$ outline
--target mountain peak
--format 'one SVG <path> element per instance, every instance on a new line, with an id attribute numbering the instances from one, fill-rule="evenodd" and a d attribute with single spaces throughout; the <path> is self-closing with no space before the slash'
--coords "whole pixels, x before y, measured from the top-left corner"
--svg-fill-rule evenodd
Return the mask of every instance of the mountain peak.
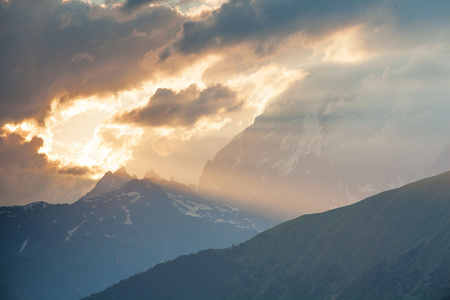
<path id="1" fill-rule="evenodd" d="M 100 195 L 107 192 L 112 191 L 122 186 L 134 178 L 128 174 L 124 166 L 120 167 L 122 168 L 117 169 L 114 173 L 110 171 L 106 172 L 104 176 L 99 180 L 93 190 L 87 193 L 83 198 L 86 200 Z"/>
<path id="2" fill-rule="evenodd" d="M 118 169 L 114 172 L 112 174 L 117 176 L 130 177 L 131 177 L 127 172 L 124 165 L 123 167 L 122 165 L 122 167 Z"/>
<path id="3" fill-rule="evenodd" d="M 155 172 L 153 168 L 152 169 L 146 172 L 144 176 L 144 178 L 153 179 L 158 181 L 162 179 L 160 175 Z"/>

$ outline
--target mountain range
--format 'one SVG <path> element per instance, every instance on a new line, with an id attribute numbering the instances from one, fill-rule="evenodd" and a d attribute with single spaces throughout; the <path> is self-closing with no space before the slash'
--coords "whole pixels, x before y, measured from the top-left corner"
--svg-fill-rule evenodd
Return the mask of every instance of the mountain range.
<path id="1" fill-rule="evenodd" d="M 345 129 L 339 127 L 339 120 L 342 116 L 330 114 L 328 110 L 330 103 L 325 102 L 308 109 L 302 101 L 285 101 L 281 103 L 276 102 L 268 106 L 263 114 L 256 118 L 253 124 L 233 138 L 231 142 L 216 153 L 213 159 L 207 162 L 199 181 L 199 190 L 203 193 L 233 203 L 245 203 L 248 207 L 271 211 L 286 220 L 307 213 L 320 212 L 354 203 L 360 200 L 386 190 L 396 188 L 419 179 L 438 174 L 450 169 L 450 146 L 444 150 L 439 158 L 425 170 L 412 168 L 408 165 L 394 164 L 385 159 L 380 155 L 368 155 L 362 146 L 365 136 L 359 137 L 355 136 L 351 142 L 339 140 L 340 132 Z M 341 147 L 339 143 L 355 145 L 340 154 L 334 153 Z M 386 147 L 385 152 L 394 151 Z"/>
<path id="2" fill-rule="evenodd" d="M 434 163 L 424 170 L 415 172 L 388 164 L 377 157 L 368 157 L 363 164 L 353 164 L 330 155 L 330 138 L 336 131 L 333 118 L 324 106 L 308 111 L 298 107 L 295 101 L 269 105 L 261 116 L 215 155 L 205 166 L 197 192 L 182 184 L 162 179 L 154 170 L 149 170 L 141 181 L 128 174 L 124 168 L 105 174 L 91 191 L 73 204 L 49 204 L 41 201 L 26 206 L 0 207 L 0 299 L 77 299 L 105 288 L 126 277 L 178 256 L 211 248 L 223 248 L 242 242 L 275 224 L 279 220 L 324 211 L 351 204 L 382 191 L 398 187 L 423 177 L 438 174 L 450 168 L 450 147 L 446 148 Z M 392 256 L 385 256 L 384 260 L 361 270 L 347 269 L 335 276 L 345 278 L 348 274 L 356 272 L 356 280 L 364 280 L 359 276 L 381 268 L 381 272 L 390 272 Z M 220 261 L 225 253 L 237 253 L 245 257 L 244 261 L 252 262 L 251 251 L 264 251 L 255 247 L 250 251 L 240 246 L 223 251 L 210 251 L 204 253 L 223 253 L 214 258 Z M 333 283 L 340 294 L 324 294 L 333 298 L 350 295 L 343 285 L 357 284 L 349 278 Z M 310 278 L 317 280 L 330 265 L 319 264 L 306 267 L 311 269 Z M 267 270 L 251 266 L 260 272 L 272 273 L 281 278 L 280 287 L 287 284 L 283 280 L 296 280 L 273 269 Z M 349 224 L 346 243 L 355 244 L 364 239 L 357 234 L 352 241 L 354 231 Z M 253 285 L 260 280 L 252 277 L 253 271 L 244 271 L 243 281 Z M 229 266 L 243 267 L 234 261 L 226 261 L 219 268 L 232 272 Z M 326 236 L 324 228 L 314 228 L 309 235 Z M 409 249 L 395 252 L 401 265 L 404 251 L 417 251 L 410 245 Z M 401 284 L 398 291 L 412 296 L 411 291 Z M 355 217 L 354 226 L 362 226 L 362 221 Z M 322 298 L 315 291 L 307 289 L 307 293 Z M 363 213 L 364 218 L 370 218 L 368 207 Z M 318 247 L 310 249 L 311 253 L 321 253 Z M 270 258 L 269 262 L 259 261 L 263 264 L 271 264 L 276 258 Z M 292 247 L 280 240 L 280 247 Z M 280 249 L 271 251 L 285 257 Z M 329 229 L 334 235 L 344 233 Z M 267 286 L 260 286 L 268 296 Z M 417 249 L 422 250 L 422 242 L 418 242 Z M 279 279 L 265 278 L 268 283 Z M 261 249 L 272 249 L 264 243 Z M 298 295 L 289 290 L 286 295 Z M 366 263 L 355 260 L 354 265 Z M 251 298 L 265 297 L 252 294 Z M 327 290 L 322 285 L 316 289 Z M 342 261 L 335 264 L 342 268 Z M 314 262 L 314 256 L 306 259 Z"/>
<path id="3" fill-rule="evenodd" d="M 0 299 L 77 299 L 107 287 L 116 282 L 131 275 L 145 270 L 158 263 L 172 259 L 182 254 L 193 253 L 203 249 L 227 247 L 244 241 L 272 225 L 269 221 L 257 215 L 240 211 L 236 208 L 209 201 L 182 184 L 158 179 L 134 179 L 122 168 L 114 173 L 108 172 L 96 185 L 94 189 L 73 204 L 50 204 L 43 202 L 34 203 L 24 206 L 0 207 Z"/>
<path id="4" fill-rule="evenodd" d="M 450 299 L 450 171 L 440 175 L 415 182 L 399 188 L 377 194 L 355 204 L 321 213 L 305 215 L 279 225 L 262 233 L 242 244 L 222 250 L 206 250 L 194 255 L 186 255 L 154 267 L 146 272 L 131 277 L 99 293 L 85 299 L 91 300 L 140 299 L 437 299 Z"/>

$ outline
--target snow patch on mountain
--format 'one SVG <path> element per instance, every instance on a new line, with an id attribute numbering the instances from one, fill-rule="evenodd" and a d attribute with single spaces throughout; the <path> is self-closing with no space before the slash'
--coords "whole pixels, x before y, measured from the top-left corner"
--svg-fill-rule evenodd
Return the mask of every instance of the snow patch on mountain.
<path id="1" fill-rule="evenodd" d="M 210 211 L 214 211 L 216 209 L 222 212 L 233 212 L 238 209 L 230 207 L 227 209 L 222 207 L 216 206 L 214 208 L 203 203 L 194 201 L 185 200 L 181 200 L 180 197 L 166 191 L 168 197 L 172 200 L 172 205 L 185 215 L 198 218 L 207 217 L 211 217 Z"/>
<path id="2" fill-rule="evenodd" d="M 213 210 L 212 208 L 203 203 L 199 203 L 192 201 L 184 201 L 180 200 L 174 195 L 170 193 L 167 193 L 169 197 L 169 198 L 173 200 L 172 205 L 177 208 L 180 212 L 186 215 L 194 217 L 204 217 L 204 215 L 200 212 L 203 211 L 208 211 Z"/>
<path id="3" fill-rule="evenodd" d="M 219 211 L 224 212 L 235 212 L 239 211 L 238 208 L 233 207 L 229 205 L 224 205 L 224 207 L 219 206 L 215 206 Z M 227 208 L 224 208 L 225 207 Z"/>
<path id="4" fill-rule="evenodd" d="M 28 243 L 29 239 L 27 238 L 23 243 L 18 253 L 20 254 L 24 250 Z"/>
<path id="5" fill-rule="evenodd" d="M 80 224 L 67 232 L 68 237 L 67 235 L 66 240 L 67 241 L 71 240 L 70 239 L 73 235 L 86 221 L 87 220 L 83 220 Z"/>
<path id="6" fill-rule="evenodd" d="M 136 191 L 127 193 L 127 196 L 132 197 L 133 197 L 132 201 L 131 199 L 128 205 L 127 206 L 137 202 L 138 201 L 143 198 L 145 198 L 138 192 L 134 192 Z"/>
<path id="7" fill-rule="evenodd" d="M 139 192 L 133 191 L 132 192 L 124 193 L 122 193 L 116 196 L 117 199 L 121 200 L 122 197 L 121 196 L 133 197 L 128 203 L 127 205 L 121 206 L 121 209 L 125 212 L 126 218 L 125 222 L 122 224 L 127 225 L 132 225 L 133 223 L 131 220 L 131 212 L 128 208 L 128 206 L 139 201 L 140 199 L 144 198 Z"/>
<path id="8" fill-rule="evenodd" d="M 23 211 L 24 209 L 25 211 L 34 209 L 36 206 L 41 205 L 42 205 L 41 209 L 45 209 L 48 205 L 47 203 L 40 201 L 38 202 L 34 202 L 29 204 L 22 207 Z"/>
<path id="9" fill-rule="evenodd" d="M 127 206 L 122 206 L 121 209 L 125 212 L 126 216 L 126 221 L 122 224 L 127 225 L 132 225 L 131 216 L 131 212 L 125 207 Z"/>
<path id="10" fill-rule="evenodd" d="M 298 153 L 295 153 L 295 154 L 285 159 L 280 160 L 276 162 L 271 166 L 276 169 L 281 176 L 286 176 L 290 174 L 295 168 L 298 162 L 299 157 Z"/>
<path id="11" fill-rule="evenodd" d="M 299 135 L 295 134 L 289 134 L 282 139 L 280 146 L 280 151 L 285 152 L 292 153 L 292 154 L 275 162 L 272 166 L 272 168 L 276 169 L 281 176 L 287 176 L 296 168 L 300 157 L 307 154 L 317 154 L 321 152 L 324 144 L 325 138 L 323 127 L 319 123 L 317 113 L 311 113 L 301 118 L 298 119 L 302 121 L 303 127 L 303 134 Z M 265 162 L 264 159 L 261 163 Z"/>
<path id="12" fill-rule="evenodd" d="M 216 219 L 215 222 L 216 223 L 227 223 L 232 224 L 238 227 L 242 228 L 246 228 L 246 227 L 241 226 L 236 222 L 232 220 L 226 220 L 219 218 L 220 219 Z"/>

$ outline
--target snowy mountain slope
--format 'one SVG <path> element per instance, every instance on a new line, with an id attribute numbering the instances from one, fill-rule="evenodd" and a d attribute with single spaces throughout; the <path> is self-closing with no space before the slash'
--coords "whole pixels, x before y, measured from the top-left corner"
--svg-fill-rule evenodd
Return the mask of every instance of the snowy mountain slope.
<path id="1" fill-rule="evenodd" d="M 367 157 L 357 164 L 335 155 L 329 155 L 335 149 L 329 146 L 332 133 L 336 132 L 335 121 L 327 114 L 324 106 L 306 111 L 297 105 L 284 104 L 284 106 L 276 105 L 267 108 L 265 112 L 255 120 L 254 124 L 239 134 L 227 145 L 218 152 L 212 160 L 206 163 L 199 185 L 200 190 L 207 194 L 241 203 L 245 201 L 246 205 L 266 210 L 273 210 L 273 206 L 279 208 L 278 212 L 288 218 L 305 213 L 318 212 L 350 204 L 381 191 L 398 187 L 416 178 L 410 171 L 392 166 L 375 157 Z M 364 155 L 359 152 L 354 155 Z"/>
<path id="2" fill-rule="evenodd" d="M 148 179 L 139 180 L 133 179 L 118 188 L 96 196 L 92 191 L 71 205 L 54 205 L 41 202 L 25 206 L 5 207 L 0 208 L 0 257 L 1 271 L 0 278 L 2 289 L 0 293 L 2 299 L 20 299 L 27 296 L 31 299 L 76 299 L 102 289 L 128 276 L 146 269 L 156 264 L 176 257 L 182 254 L 192 253 L 202 249 L 224 247 L 239 243 L 251 237 L 269 226 L 263 218 L 242 212 L 235 208 L 211 202 L 180 184 L 160 181 L 158 184 Z M 110 179 L 111 174 L 107 174 L 100 182 Z"/>

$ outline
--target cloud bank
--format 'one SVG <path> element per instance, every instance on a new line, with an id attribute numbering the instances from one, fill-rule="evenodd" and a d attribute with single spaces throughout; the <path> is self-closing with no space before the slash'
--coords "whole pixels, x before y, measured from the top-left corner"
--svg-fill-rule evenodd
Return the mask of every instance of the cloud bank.
<path id="1" fill-rule="evenodd" d="M 120 115 L 116 117 L 117 121 L 121 122 L 138 124 L 146 126 L 161 127 L 185 127 L 194 125 L 200 118 L 217 115 L 222 112 L 232 112 L 240 109 L 243 103 L 237 99 L 237 95 L 227 87 L 218 84 L 210 86 L 203 90 L 199 90 L 197 86 L 193 85 L 177 93 L 169 89 L 158 89 L 145 106 Z"/>
<path id="2" fill-rule="evenodd" d="M 157 164 L 156 171 L 167 177 L 177 172 L 194 182 L 206 161 L 236 134 L 251 123 L 256 113 L 268 100 L 274 105 L 292 102 L 307 114 L 312 108 L 321 110 L 328 125 L 336 127 L 328 145 L 329 154 L 359 163 L 365 158 L 350 155 L 351 149 L 362 148 L 371 155 L 377 152 L 383 158 L 399 164 L 419 165 L 417 161 L 431 161 L 448 140 L 448 84 L 450 77 L 450 2 L 446 0 L 427 1 L 415 0 L 356 1 L 258 0 L 159 1 L 145 0 L 107 1 L 11 0 L 0 5 L 0 125 L 34 119 L 45 128 L 55 107 L 68 107 L 79 99 L 92 98 L 126 103 L 129 90 L 143 98 L 128 107 L 117 105 L 121 110 L 112 110 L 94 130 L 91 150 L 100 145 L 108 148 L 92 160 L 118 160 L 122 155 L 141 173 Z M 16 187 L 26 173 L 30 185 L 47 195 L 57 182 L 74 188 L 90 174 L 84 165 L 62 165 L 40 152 L 41 139 L 4 133 L 1 138 L 3 166 L 1 182 L 4 198 L 10 203 L 31 201 L 31 195 Z M 196 64 L 205 64 L 195 76 L 187 71 Z M 183 171 L 175 171 L 184 159 L 197 164 L 186 163 Z M 183 14 L 177 5 L 191 11 Z M 274 99 L 289 86 L 288 92 Z M 49 183 L 33 184 L 45 179 Z M 30 160 L 30 165 L 18 163 Z M 172 131 L 157 130 L 164 127 Z"/>
<path id="3" fill-rule="evenodd" d="M 148 51 L 159 48 L 175 37 L 184 18 L 172 9 L 161 6 L 142 9 L 134 15 L 125 16 L 115 8 L 104 8 L 77 1 L 63 2 L 55 0 L 37 1 L 20 1 L 0 2 L 0 26 L 2 30 L 0 37 L 0 63 L 1 67 L 0 78 L 0 125 L 9 122 L 18 122 L 26 118 L 33 118 L 43 121 L 54 99 L 64 102 L 83 97 L 113 93 L 136 86 L 151 76 L 151 72 L 145 71 L 140 68 L 138 61 L 143 58 Z"/>
<path id="4" fill-rule="evenodd" d="M 156 2 L 158 1 L 152 0 L 127 0 L 128 1 L 125 1 L 121 8 L 125 10 L 136 9 L 144 5 Z"/>
<path id="5" fill-rule="evenodd" d="M 50 161 L 46 155 L 37 153 L 43 143 L 42 139 L 35 137 L 28 141 L 24 140 L 20 135 L 14 134 L 7 134 L 0 137 L 0 205 L 22 204 L 22 205 L 38 201 L 43 201 L 53 203 L 70 203 L 76 200 L 94 186 L 94 181 L 85 177 L 92 171 L 87 168 L 76 166 L 60 168 L 58 162 Z"/>

